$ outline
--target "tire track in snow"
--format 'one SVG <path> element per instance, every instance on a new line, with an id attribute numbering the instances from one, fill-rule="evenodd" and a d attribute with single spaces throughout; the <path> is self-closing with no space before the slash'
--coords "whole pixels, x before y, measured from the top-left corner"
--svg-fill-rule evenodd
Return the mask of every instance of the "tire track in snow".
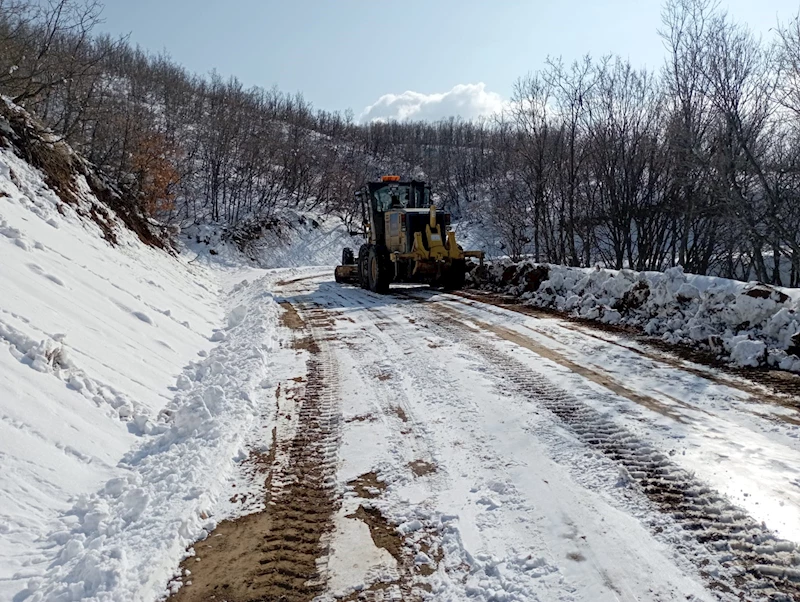
<path id="1" fill-rule="evenodd" d="M 501 561 L 485 550 L 473 557 L 462 542 L 458 516 L 440 508 L 436 501 L 440 493 L 448 493 L 453 488 L 447 466 L 440 465 L 432 430 L 442 428 L 442 418 L 432 424 L 417 402 L 434 392 L 446 391 L 454 376 L 440 363 L 421 361 L 420 351 L 425 355 L 430 338 L 423 335 L 410 337 L 408 313 L 394 310 L 407 304 L 387 303 L 387 298 L 359 290 L 323 284 L 314 291 L 303 291 L 309 300 L 327 308 L 330 316 L 339 320 L 333 351 L 342 357 L 342 366 L 353 364 L 369 402 L 370 413 L 357 415 L 361 419 L 387 425 L 389 456 L 372 464 L 373 472 L 360 475 L 367 482 L 379 476 L 381 488 L 369 490 L 358 487 L 359 478 L 344 485 L 344 507 L 360 507 L 346 517 L 367 524 L 375 546 L 388 550 L 397 563 L 397 568 L 370 569 L 363 577 L 363 584 L 349 594 L 326 593 L 319 600 L 410 600 L 437 599 L 571 600 L 571 587 L 564 583 L 559 571 L 540 555 L 531 556 L 529 548 L 508 550 L 509 557 L 502 562 L 509 570 L 496 568 Z M 477 418 L 469 419 L 464 416 L 477 411 L 458 404 L 459 427 L 469 429 L 475 444 L 459 450 L 466 457 L 480 456 L 487 465 L 483 480 L 497 479 L 505 463 L 473 428 Z M 515 528 L 511 522 L 518 513 L 481 512 L 479 502 L 475 510 L 480 516 L 480 531 L 488 536 Z M 352 309 L 352 313 L 339 311 L 339 307 Z M 415 492 L 411 502 L 408 487 Z"/>
<path id="2" fill-rule="evenodd" d="M 439 315 L 431 323 L 462 340 L 491 365 L 506 387 L 552 413 L 582 441 L 622 467 L 625 477 L 638 484 L 640 489 L 663 513 L 667 514 L 694 539 L 709 550 L 730 575 L 717 577 L 701 566 L 700 570 L 712 589 L 735 599 L 752 601 L 769 600 L 789 602 L 800 599 L 800 550 L 795 543 L 777 538 L 767 529 L 688 472 L 674 464 L 668 457 L 571 394 L 559 388 L 543 375 L 504 352 L 476 331 L 458 320 L 457 313 L 431 304 L 430 308 Z"/>
<path id="3" fill-rule="evenodd" d="M 388 485 L 388 494 L 373 502 L 387 515 L 406 517 L 415 513 L 425 528 L 416 534 L 416 541 L 408 540 L 405 546 L 436 550 L 439 554 L 432 566 L 438 567 L 437 594 L 446 599 L 466 597 L 481 600 L 573 600 L 572 587 L 564 582 L 549 550 L 542 556 L 543 550 L 535 547 L 507 548 L 508 556 L 502 559 L 495 557 L 483 545 L 478 553 L 468 551 L 461 538 L 461 525 L 457 514 L 442 514 L 435 500 L 463 476 L 449 474 L 452 466 L 439 463 L 431 432 L 431 428 L 442 428 L 442 423 L 418 420 L 408 395 L 424 399 L 432 391 L 447 391 L 453 375 L 439 362 L 419 362 L 420 342 L 433 349 L 446 343 L 436 344 L 425 330 L 416 337 L 409 337 L 408 325 L 417 323 L 407 312 L 388 309 L 381 303 L 365 308 L 374 318 L 369 322 L 386 355 L 392 358 L 395 371 L 404 375 L 413 386 L 406 394 L 399 391 L 387 392 L 391 399 L 406 398 L 400 405 L 408 411 L 410 432 L 417 443 L 407 442 L 409 448 L 423 448 L 428 451 L 417 455 L 431 458 L 437 471 L 427 477 L 425 485 L 431 497 L 420 504 L 410 504 L 392 493 L 409 479 L 399 474 L 398 467 L 381 467 L 380 474 Z M 456 435 L 464 455 L 479 458 L 485 469 L 471 476 L 470 480 L 487 482 L 489 487 L 503 488 L 505 494 L 513 496 L 515 488 L 507 471 L 508 464 L 494 449 L 490 441 L 475 425 L 480 422 L 478 408 L 465 397 L 460 400 L 457 420 L 447 427 L 466 436 Z M 479 511 L 474 527 L 484 536 L 520 529 L 518 512 Z M 539 541 L 542 536 L 535 525 L 526 523 L 522 529 L 532 532 L 531 541 Z M 411 591 L 403 589 L 403 600 L 416 600 Z M 477 499 L 477 506 L 485 505 L 486 499 Z M 419 300 L 414 302 L 400 307 L 411 308 Z M 498 565 L 503 565 L 505 570 L 497 570 Z M 413 465 L 405 465 L 406 473 Z M 484 492 L 496 494 L 491 488 Z"/>
<path id="4" fill-rule="evenodd" d="M 195 545 L 196 556 L 185 561 L 182 567 L 188 583 L 169 599 L 175 602 L 204 602 L 211 599 L 252 600 L 280 600 L 284 602 L 309 602 L 324 591 L 333 515 L 340 504 L 334 487 L 340 431 L 337 366 L 328 344 L 331 323 L 325 311 L 305 306 L 284 307 L 293 316 L 284 323 L 295 330 L 294 347 L 308 351 L 305 384 L 297 383 L 294 405 L 296 428 L 287 431 L 283 440 L 276 441 L 272 452 L 264 462 L 268 465 L 265 511 L 222 523 L 205 541 Z"/>
<path id="5" fill-rule="evenodd" d="M 429 598 L 430 585 L 424 579 L 434 573 L 443 556 L 440 518 L 424 510 L 419 515 L 408 507 L 398 510 L 396 500 L 390 501 L 382 495 L 387 486 L 393 488 L 408 484 L 436 469 L 427 429 L 413 414 L 405 391 L 402 365 L 397 365 L 398 355 L 403 355 L 387 332 L 390 320 L 376 307 L 384 302 L 382 297 L 366 298 L 360 290 L 355 296 L 342 295 L 336 287 L 311 296 L 329 320 L 338 321 L 332 349 L 336 354 L 345 354 L 354 363 L 354 370 L 370 398 L 371 412 L 362 419 L 384 423 L 388 431 L 388 446 L 395 461 L 377 463 L 371 472 L 345 484 L 341 483 L 345 496 L 340 512 L 348 519 L 361 521 L 368 528 L 374 546 L 384 550 L 394 559 L 396 566 L 373 566 L 366 573 L 360 586 L 355 581 L 351 588 L 335 594 L 329 590 L 316 601 L 359 600 L 380 602 L 386 600 L 420 601 Z M 353 320 L 337 309 L 339 301 L 356 304 L 370 316 L 366 322 Z M 364 496 L 353 497 L 359 483 L 375 478 L 380 474 L 380 489 L 374 495 L 363 489 Z M 424 563 L 418 562 L 421 553 L 428 560 Z M 339 550 L 340 555 L 348 552 Z"/>
<path id="6" fill-rule="evenodd" d="M 562 320 L 559 326 L 636 353 L 657 362 L 666 364 L 699 377 L 742 391 L 749 396 L 749 401 L 755 405 L 767 403 L 794 409 L 800 409 L 800 375 L 776 369 L 740 368 L 718 359 L 714 354 L 688 346 L 667 343 L 659 338 L 643 334 L 629 327 L 614 325 L 575 316 L 550 308 L 544 308 L 522 303 L 518 298 L 482 291 L 469 290 L 452 292 L 466 305 L 495 307 L 528 316 Z M 796 424 L 798 420 L 783 416 L 775 416 L 771 418 Z"/>

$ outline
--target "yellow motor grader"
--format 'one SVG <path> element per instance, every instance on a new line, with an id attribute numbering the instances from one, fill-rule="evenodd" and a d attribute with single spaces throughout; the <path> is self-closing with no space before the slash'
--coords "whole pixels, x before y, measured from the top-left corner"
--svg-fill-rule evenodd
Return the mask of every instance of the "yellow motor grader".
<path id="1" fill-rule="evenodd" d="M 421 181 L 401 181 L 400 176 L 383 176 L 379 182 L 370 182 L 355 194 L 361 203 L 365 237 L 368 242 L 361 246 L 357 257 L 350 248 L 343 249 L 342 264 L 335 269 L 335 281 L 356 284 L 377 293 L 388 293 L 390 282 L 421 282 L 449 289 L 458 289 L 463 287 L 467 270 L 467 258 L 477 258 L 482 265 L 484 255 L 483 251 L 465 251 L 456 243 L 455 233 L 449 230 L 451 215 L 435 208 L 431 199 L 430 186 Z"/>

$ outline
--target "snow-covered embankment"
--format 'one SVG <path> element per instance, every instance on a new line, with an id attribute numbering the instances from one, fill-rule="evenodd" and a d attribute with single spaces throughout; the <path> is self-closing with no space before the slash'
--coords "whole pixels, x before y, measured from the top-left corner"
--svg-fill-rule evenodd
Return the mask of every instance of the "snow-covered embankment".
<path id="1" fill-rule="evenodd" d="M 773 287 L 758 283 L 747 283 L 719 278 L 686 274 L 679 266 L 660 272 L 640 272 L 594 268 L 576 268 L 523 261 L 516 264 L 506 260 L 493 262 L 483 270 L 481 285 L 485 288 L 520 297 L 526 304 L 559 310 L 575 316 L 610 324 L 630 326 L 670 343 L 688 345 L 710 351 L 738 366 L 769 366 L 800 373 L 800 290 Z"/>
<path id="2" fill-rule="evenodd" d="M 0 461 L 0 600 L 72 599 L 139 600 L 158 598 L 188 545 L 214 523 L 209 514 L 242 448 L 267 369 L 267 349 L 279 309 L 271 298 L 244 285 L 224 296 L 214 274 L 184 258 L 147 246 L 95 197 L 81 172 L 71 174 L 69 199 L 53 190 L 53 180 L 24 160 L 20 134 L 0 114 Z M 45 132 L 33 131 L 34 142 L 54 149 Z"/>

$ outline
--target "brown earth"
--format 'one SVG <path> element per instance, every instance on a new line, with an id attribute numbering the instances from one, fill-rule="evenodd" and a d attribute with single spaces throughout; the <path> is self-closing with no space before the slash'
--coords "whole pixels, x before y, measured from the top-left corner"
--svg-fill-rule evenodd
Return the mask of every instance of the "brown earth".
<path id="1" fill-rule="evenodd" d="M 373 499 L 379 497 L 386 488 L 386 483 L 378 479 L 378 474 L 373 471 L 364 474 L 353 480 L 348 482 L 348 485 L 352 487 L 357 495 L 361 498 L 366 499 Z"/>
<path id="2" fill-rule="evenodd" d="M 298 394 L 294 401 L 299 417 L 295 438 L 276 442 L 268 457 L 258 456 L 257 463 L 267 474 L 266 510 L 234 520 L 224 521 L 203 541 L 194 545 L 194 554 L 181 564 L 181 578 L 170 586 L 184 585 L 167 600 L 175 602 L 254 602 L 259 601 L 308 602 L 324 590 L 325 576 L 318 563 L 327 556 L 327 537 L 332 528 L 332 518 L 339 502 L 328 484 L 336 468 L 327 451 L 336 443 L 335 419 L 331 418 L 330 396 L 324 394 L 326 382 L 331 382 L 331 368 L 320 356 L 319 347 L 315 344 L 305 346 L 311 354 L 307 362 L 307 383 L 296 383 Z M 296 309 L 285 305 L 284 324 L 297 331 L 296 337 L 315 339 Z"/>
<path id="3" fill-rule="evenodd" d="M 403 408 L 399 406 L 395 406 L 390 409 L 402 422 L 407 422 L 408 420 L 407 414 Z"/>
<path id="4" fill-rule="evenodd" d="M 298 330 L 302 330 L 305 328 L 305 324 L 295 308 L 291 303 L 285 301 L 280 303 L 280 306 L 285 310 L 281 317 L 281 324 L 289 329 Z"/>
<path id="5" fill-rule="evenodd" d="M 346 517 L 363 521 L 369 529 L 372 541 L 376 547 L 386 550 L 397 562 L 399 578 L 395 581 L 373 583 L 363 590 L 355 592 L 340 600 L 341 602 L 382 600 L 386 599 L 379 594 L 393 586 L 399 587 L 403 602 L 419 602 L 429 598 L 432 587 L 419 579 L 433 574 L 443 557 L 443 553 L 440 547 L 436 547 L 435 552 L 431 552 L 431 544 L 424 540 L 419 545 L 433 560 L 435 564 L 416 566 L 414 562 L 413 546 L 410 546 L 402 534 L 387 520 L 379 509 L 368 505 L 360 505 L 355 512 Z"/>
<path id="6" fill-rule="evenodd" d="M 414 474 L 418 477 L 425 476 L 436 472 L 437 468 L 435 464 L 422 460 L 416 460 L 409 463 L 408 466 Z"/>

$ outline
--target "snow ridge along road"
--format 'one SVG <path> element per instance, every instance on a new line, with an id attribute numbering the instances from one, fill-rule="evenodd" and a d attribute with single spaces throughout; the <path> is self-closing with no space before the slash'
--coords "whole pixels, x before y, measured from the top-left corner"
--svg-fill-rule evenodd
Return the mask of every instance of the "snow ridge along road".
<path id="1" fill-rule="evenodd" d="M 221 523 L 183 564 L 176 600 L 200 600 L 212 590 L 237 601 L 282 595 L 287 600 L 660 600 L 796 600 L 800 593 L 800 433 L 794 408 L 753 399 L 753 385 L 742 389 L 704 377 L 699 366 L 686 371 L 651 352 L 641 353 L 554 318 L 537 318 L 421 288 L 398 288 L 386 297 L 332 283 L 328 273 L 280 277 L 275 272 L 258 282 L 284 309 L 274 362 L 275 409 L 268 411 L 232 489 L 231 505 L 217 514 L 262 510 L 245 518 Z M 214 568 L 226 565 L 226 541 L 241 544 L 228 573 Z"/>

